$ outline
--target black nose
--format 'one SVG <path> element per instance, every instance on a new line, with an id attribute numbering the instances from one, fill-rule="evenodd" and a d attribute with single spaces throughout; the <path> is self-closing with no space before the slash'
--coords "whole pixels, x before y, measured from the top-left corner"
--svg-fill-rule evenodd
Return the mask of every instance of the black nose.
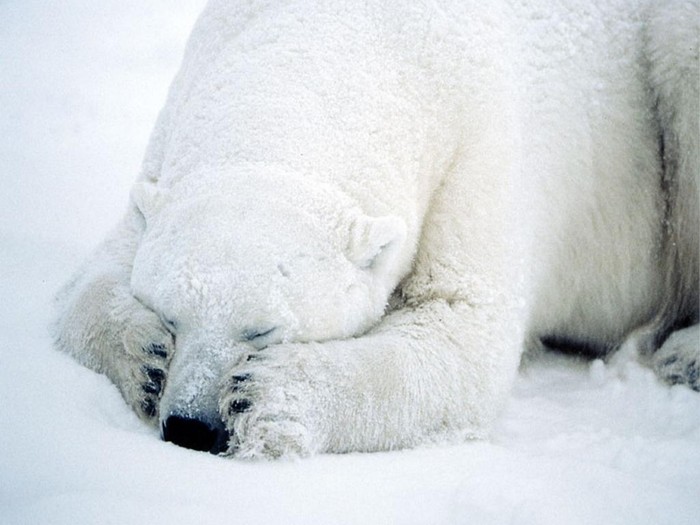
<path id="1" fill-rule="evenodd" d="M 198 419 L 176 415 L 171 415 L 165 421 L 162 426 L 162 439 L 183 447 L 199 451 L 208 451 L 216 455 L 226 449 L 228 436 L 222 423 L 219 423 L 213 426 Z"/>

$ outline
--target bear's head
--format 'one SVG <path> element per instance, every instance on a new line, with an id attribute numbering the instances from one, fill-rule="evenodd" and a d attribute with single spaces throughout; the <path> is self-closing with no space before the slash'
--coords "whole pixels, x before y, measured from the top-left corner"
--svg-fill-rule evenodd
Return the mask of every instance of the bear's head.
<path id="1" fill-rule="evenodd" d="M 225 178 L 198 183 L 179 183 L 165 190 L 150 182 L 137 183 L 131 197 L 146 221 L 134 262 L 130 286 L 135 297 L 157 313 L 175 336 L 176 346 L 160 408 L 161 421 L 173 414 L 202 421 L 211 426 L 218 425 L 218 396 L 225 373 L 248 353 L 271 345 L 347 338 L 367 331 L 383 315 L 388 298 L 403 273 L 397 262 L 405 236 L 405 223 L 397 217 L 368 217 L 330 187 L 310 184 L 292 176 L 263 176 L 253 173 L 236 177 L 235 182 Z"/>

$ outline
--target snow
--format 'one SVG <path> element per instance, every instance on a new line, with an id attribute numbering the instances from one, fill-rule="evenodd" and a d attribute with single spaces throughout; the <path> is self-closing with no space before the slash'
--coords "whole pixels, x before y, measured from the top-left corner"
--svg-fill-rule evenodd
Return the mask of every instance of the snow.
<path id="1" fill-rule="evenodd" d="M 0 516 L 2 524 L 246 523 L 557 524 L 568 523 L 696 524 L 700 515 L 700 395 L 682 386 L 665 387 L 627 351 L 608 363 L 585 363 L 553 355 L 531 363 L 520 373 L 508 407 L 490 440 L 385 453 L 318 457 L 299 461 L 254 463 L 223 459 L 160 442 L 156 431 L 143 425 L 127 408 L 110 382 L 53 350 L 47 333 L 52 295 L 121 214 L 153 124 L 202 0 L 65 0 L 57 4 L 35 0 L 6 0 L 0 4 L 0 168 L 3 190 L 0 195 Z"/>

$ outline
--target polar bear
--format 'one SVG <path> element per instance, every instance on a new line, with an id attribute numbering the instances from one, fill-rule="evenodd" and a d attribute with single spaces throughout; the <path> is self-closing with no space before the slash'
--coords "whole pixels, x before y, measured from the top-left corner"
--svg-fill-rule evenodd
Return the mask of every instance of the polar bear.
<path id="1" fill-rule="evenodd" d="M 663 379 L 699 389 L 698 270 L 698 2 L 628 0 L 548 2 L 536 0 L 404 2 L 212 0 L 198 21 L 154 133 L 124 219 L 59 295 L 55 344 L 111 379 L 140 418 L 160 426 L 163 439 L 190 448 L 246 458 L 395 449 L 437 440 L 485 437 L 507 395 L 523 349 L 551 348 L 603 357 L 631 338 Z"/>

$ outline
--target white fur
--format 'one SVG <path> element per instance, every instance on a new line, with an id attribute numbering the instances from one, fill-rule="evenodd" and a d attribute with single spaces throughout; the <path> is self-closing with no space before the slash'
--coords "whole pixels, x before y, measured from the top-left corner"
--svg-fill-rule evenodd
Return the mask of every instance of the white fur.
<path id="1" fill-rule="evenodd" d="M 697 81 L 684 76 L 667 95 L 657 84 L 669 77 L 649 61 L 672 71 L 697 67 L 697 22 L 684 19 L 662 48 L 652 43 L 656 24 L 644 1 L 570 2 L 569 7 L 542 2 L 305 2 L 235 2 L 212 0 L 200 19 L 155 130 L 127 218 L 65 293 L 56 332 L 58 344 L 113 379 L 133 407 L 142 403 L 143 372 L 138 359 L 169 373 L 164 391 L 154 393 L 163 423 L 173 414 L 225 427 L 230 439 L 227 453 L 248 457 L 391 449 L 447 437 L 484 436 L 506 397 L 525 339 L 536 348 L 545 337 L 594 343 L 606 350 L 618 346 L 631 331 L 653 322 L 669 298 L 661 265 L 667 197 L 661 190 L 660 131 L 677 126 L 663 115 L 695 108 L 682 124 L 683 144 L 674 153 L 686 168 L 687 186 L 697 195 L 697 159 L 686 144 L 697 144 Z M 164 324 L 176 335 L 161 362 L 132 350 L 163 339 Z M 677 270 L 697 281 L 697 257 Z M 696 214 L 681 212 L 698 230 Z M 696 2 L 682 6 L 697 15 Z"/>

